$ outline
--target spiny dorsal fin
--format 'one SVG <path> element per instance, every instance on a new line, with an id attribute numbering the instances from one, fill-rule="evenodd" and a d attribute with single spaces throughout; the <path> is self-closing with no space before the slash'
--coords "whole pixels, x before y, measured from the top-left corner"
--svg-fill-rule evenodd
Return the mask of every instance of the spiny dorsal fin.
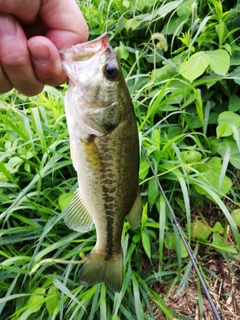
<path id="1" fill-rule="evenodd" d="M 64 215 L 65 215 L 64 220 L 65 224 L 70 228 L 76 231 L 81 232 L 85 232 L 89 231 L 92 227 L 93 224 L 92 219 L 83 202 L 81 198 L 79 190 L 77 190 L 75 195 L 73 199 L 71 201 L 69 205 L 65 210 Z"/>

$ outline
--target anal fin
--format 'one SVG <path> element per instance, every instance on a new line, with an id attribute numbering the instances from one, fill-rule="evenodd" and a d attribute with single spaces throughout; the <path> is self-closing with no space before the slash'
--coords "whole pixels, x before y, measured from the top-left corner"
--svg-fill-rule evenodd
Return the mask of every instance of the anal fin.
<path id="1" fill-rule="evenodd" d="M 127 216 L 128 221 L 131 227 L 135 229 L 136 228 L 137 228 L 141 221 L 142 213 L 142 204 L 141 197 L 139 189 L 138 188 L 137 196 L 133 205 L 128 215 Z"/>
<path id="2" fill-rule="evenodd" d="M 91 216 L 85 206 L 81 198 L 79 190 L 77 190 L 75 195 L 73 199 L 71 201 L 68 207 L 65 209 L 64 214 L 64 221 L 67 226 L 72 229 L 79 232 L 85 232 L 89 231 L 92 227 L 93 226 L 93 222 Z"/>

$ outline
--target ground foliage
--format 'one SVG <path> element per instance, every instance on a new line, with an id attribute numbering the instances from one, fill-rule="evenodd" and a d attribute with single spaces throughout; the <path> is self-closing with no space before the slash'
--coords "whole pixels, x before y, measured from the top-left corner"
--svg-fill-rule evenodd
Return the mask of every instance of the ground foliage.
<path id="1" fill-rule="evenodd" d="M 197 260 L 202 274 L 207 282 L 219 312 L 226 319 L 238 319 L 240 311 L 240 236 L 239 232 L 240 222 L 240 98 L 239 94 L 240 74 L 240 6 L 238 1 L 177 0 L 173 1 L 141 0 L 114 0 L 110 1 L 84 0 L 79 5 L 89 25 L 91 39 L 106 31 L 110 34 L 111 44 L 116 48 L 135 107 L 141 145 L 145 147 Z M 212 319 L 213 315 L 179 236 L 145 158 L 141 155 L 139 176 L 143 201 L 143 216 L 141 226 L 134 231 L 125 222 L 122 241 L 125 263 L 125 277 L 122 291 L 116 295 L 103 284 L 84 289 L 79 283 L 80 258 L 89 253 L 96 239 L 94 230 L 85 234 L 74 233 L 64 225 L 61 212 L 69 202 L 77 185 L 76 174 L 72 166 L 69 154 L 69 144 L 63 102 L 66 85 L 56 88 L 47 87 L 37 96 L 28 98 L 15 91 L 0 95 L 0 220 L 1 227 L 0 244 L 0 319 L 69 319 Z M 61 260 L 69 260 L 71 264 L 63 265 Z"/>

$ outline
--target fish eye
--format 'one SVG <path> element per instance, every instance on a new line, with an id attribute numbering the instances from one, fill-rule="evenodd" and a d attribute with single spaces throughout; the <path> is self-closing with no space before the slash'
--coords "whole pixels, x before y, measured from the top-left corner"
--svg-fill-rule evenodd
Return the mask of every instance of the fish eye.
<path id="1" fill-rule="evenodd" d="M 119 72 L 118 68 L 114 65 L 112 64 L 108 64 L 104 66 L 104 73 L 105 77 L 109 80 L 116 80 L 118 76 Z"/>

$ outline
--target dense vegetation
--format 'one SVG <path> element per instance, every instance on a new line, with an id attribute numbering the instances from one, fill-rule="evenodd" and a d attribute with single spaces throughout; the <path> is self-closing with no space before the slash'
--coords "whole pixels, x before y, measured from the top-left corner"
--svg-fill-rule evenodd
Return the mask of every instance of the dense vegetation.
<path id="1" fill-rule="evenodd" d="M 135 107 L 141 144 L 145 147 L 164 190 L 175 212 L 211 291 L 212 283 L 220 281 L 218 271 L 209 268 L 208 261 L 220 258 L 226 264 L 232 279 L 239 282 L 239 269 L 232 268 L 232 262 L 240 262 L 240 102 L 239 90 L 240 78 L 240 8 L 238 1 L 202 0 L 177 0 L 173 1 L 137 0 L 82 0 L 79 5 L 89 25 L 91 39 L 106 31 L 110 34 L 111 43 L 118 54 Z M 189 287 L 189 281 L 194 282 L 198 301 L 199 317 L 204 317 L 203 294 L 184 247 L 167 209 L 145 157 L 141 155 L 139 176 L 143 203 L 143 214 L 141 226 L 134 230 L 125 222 L 122 242 L 125 260 L 125 277 L 122 291 L 116 295 L 103 284 L 84 289 L 79 283 L 80 257 L 88 254 L 95 243 L 95 229 L 85 234 L 74 232 L 64 225 L 61 212 L 69 202 L 77 185 L 76 174 L 70 161 L 68 135 L 63 103 L 67 85 L 56 88 L 46 87 L 40 95 L 28 98 L 15 91 L 0 95 L 0 222 L 1 226 L 0 247 L 0 319 L 38 319 L 154 319 L 163 315 L 168 319 L 193 319 L 188 313 L 178 315 L 173 303 L 170 307 L 166 301 L 176 286 L 180 292 Z M 161 289 L 164 286 L 168 289 L 163 296 Z M 69 260 L 70 264 L 62 264 L 62 260 Z"/>

